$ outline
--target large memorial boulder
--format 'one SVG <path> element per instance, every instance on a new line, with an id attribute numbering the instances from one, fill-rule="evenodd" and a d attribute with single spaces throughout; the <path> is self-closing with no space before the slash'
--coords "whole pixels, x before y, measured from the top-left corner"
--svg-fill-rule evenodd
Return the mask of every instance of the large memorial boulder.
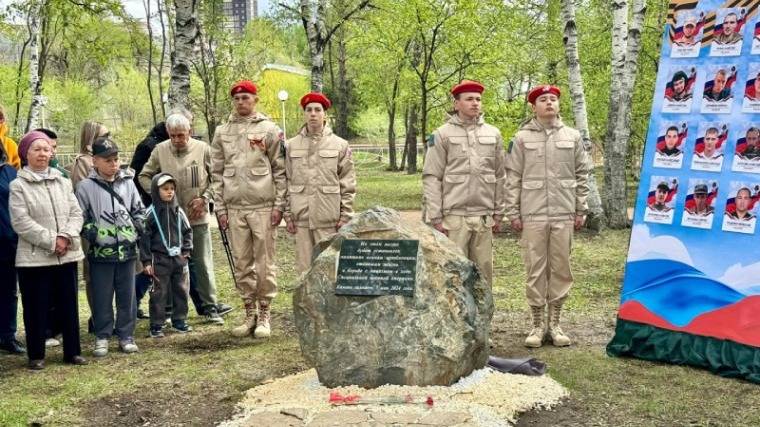
<path id="1" fill-rule="evenodd" d="M 489 285 L 481 278 L 477 269 L 450 240 L 419 221 L 413 224 L 403 223 L 398 213 L 390 209 L 375 207 L 358 215 L 330 240 L 321 242 L 310 270 L 300 277 L 293 299 L 294 314 L 302 352 L 308 363 L 316 368 L 321 383 L 328 387 L 351 385 L 373 388 L 385 384 L 414 385 L 449 385 L 486 364 L 488 353 L 488 333 L 493 311 L 493 300 Z M 414 296 L 391 295 L 373 296 L 348 296 L 335 294 L 338 259 L 342 243 L 348 239 L 392 239 L 419 240 Z"/>

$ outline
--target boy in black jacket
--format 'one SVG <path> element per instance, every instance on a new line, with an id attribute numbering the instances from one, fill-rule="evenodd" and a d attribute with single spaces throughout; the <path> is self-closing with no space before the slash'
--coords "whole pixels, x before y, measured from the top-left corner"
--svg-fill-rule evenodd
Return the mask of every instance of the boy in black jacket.
<path id="1" fill-rule="evenodd" d="M 172 295 L 173 306 L 172 315 L 172 324 L 174 329 L 183 334 L 192 330 L 186 322 L 188 307 L 188 259 L 192 250 L 192 230 L 185 214 L 179 206 L 176 196 L 176 182 L 170 174 L 160 173 L 153 177 L 151 185 L 151 195 L 153 202 L 147 213 L 145 235 L 140 241 L 140 251 L 145 273 L 153 278 L 153 284 L 150 294 L 149 306 L 150 326 L 150 337 L 159 338 L 164 336 L 162 329 L 166 316 L 165 307 L 170 291 Z"/>

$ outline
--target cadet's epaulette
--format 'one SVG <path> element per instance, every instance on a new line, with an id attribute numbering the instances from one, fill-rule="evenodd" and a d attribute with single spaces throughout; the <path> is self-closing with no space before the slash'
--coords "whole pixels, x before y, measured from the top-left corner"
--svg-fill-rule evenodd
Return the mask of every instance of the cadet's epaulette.
<path id="1" fill-rule="evenodd" d="M 435 144 L 435 137 L 433 133 L 429 134 L 426 141 L 428 147 L 433 147 Z"/>

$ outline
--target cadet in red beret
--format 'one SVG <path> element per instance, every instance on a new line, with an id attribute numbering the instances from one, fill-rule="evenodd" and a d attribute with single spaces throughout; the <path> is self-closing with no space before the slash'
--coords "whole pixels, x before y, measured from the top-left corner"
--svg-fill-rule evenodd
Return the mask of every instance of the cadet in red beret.
<path id="1" fill-rule="evenodd" d="M 583 225 L 588 208 L 587 204 L 589 167 L 580 132 L 564 125 L 560 117 L 559 89 L 551 85 L 541 85 L 530 90 L 527 97 L 535 116 L 523 123 L 509 145 L 506 161 L 507 176 L 506 197 L 506 216 L 514 230 L 521 233 L 521 244 L 527 272 L 526 295 L 532 318 L 532 327 L 523 345 L 533 348 L 542 346 L 546 338 L 556 346 L 570 346 L 571 340 L 560 327 L 561 310 L 573 283 L 570 260 L 573 232 Z"/>
<path id="2" fill-rule="evenodd" d="M 324 94 L 316 92 L 312 92 L 305 95 L 301 98 L 300 103 L 303 109 L 306 109 L 306 106 L 311 103 L 320 103 L 325 111 L 331 107 L 331 102 Z"/>
<path id="3" fill-rule="evenodd" d="M 304 110 L 304 126 L 294 137 L 286 141 L 284 146 L 286 175 L 289 189 L 286 198 L 286 207 L 284 215 L 288 232 L 295 235 L 296 267 L 298 274 L 305 272 L 311 265 L 313 249 L 318 242 L 332 236 L 351 219 L 356 188 L 356 179 L 351 151 L 347 141 L 334 134 L 326 122 L 326 111 L 331 105 L 330 99 L 320 93 L 311 92 L 301 97 L 300 104 Z"/>
<path id="4" fill-rule="evenodd" d="M 233 85 L 230 91 L 230 97 L 240 93 L 247 93 L 255 95 L 257 94 L 257 89 L 256 85 L 252 82 L 248 80 L 243 80 L 238 82 Z"/>
<path id="5" fill-rule="evenodd" d="M 476 81 L 468 80 L 462 80 L 459 84 L 455 85 L 451 90 L 451 94 L 455 97 L 462 93 L 468 92 L 479 93 L 483 93 L 485 88 L 482 84 Z"/>
<path id="6" fill-rule="evenodd" d="M 542 85 L 536 87 L 529 91 L 528 96 L 528 103 L 535 104 L 536 99 L 540 96 L 544 94 L 554 94 L 558 99 L 561 95 L 561 92 L 559 88 L 555 86 L 551 85 Z"/>
<path id="7" fill-rule="evenodd" d="M 211 146 L 211 169 L 215 208 L 220 229 L 228 234 L 234 269 L 235 281 L 245 309 L 245 317 L 242 324 L 232 329 L 232 334 L 237 337 L 244 337 L 252 334 L 256 338 L 268 338 L 271 334 L 271 304 L 277 293 L 275 258 L 276 229 L 282 218 L 286 185 L 282 147 L 283 134 L 276 124 L 264 114 L 256 111 L 258 101 L 257 88 L 250 80 L 237 82 L 230 90 L 233 106 L 228 122 L 217 127 Z"/>
<path id="8" fill-rule="evenodd" d="M 493 232 L 499 231 L 504 211 L 503 187 L 505 183 L 504 152 L 502 136 L 497 128 L 486 123 L 483 118 L 481 97 L 484 87 L 481 83 L 464 79 L 450 90 L 453 97 L 453 109 L 447 121 L 429 136 L 427 142 L 428 147 L 423 170 L 424 220 L 446 236 L 463 251 L 466 257 L 477 265 L 480 274 L 488 284 L 492 284 L 493 264 L 493 253 L 492 244 Z"/>

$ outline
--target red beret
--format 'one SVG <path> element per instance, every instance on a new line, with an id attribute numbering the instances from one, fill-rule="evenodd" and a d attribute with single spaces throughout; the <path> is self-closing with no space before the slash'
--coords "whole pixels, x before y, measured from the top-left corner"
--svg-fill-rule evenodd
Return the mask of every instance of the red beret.
<path id="1" fill-rule="evenodd" d="M 300 101 L 300 105 L 305 109 L 307 104 L 316 102 L 322 105 L 325 110 L 329 109 L 331 106 L 331 102 L 324 94 L 316 92 L 310 92 L 303 96 Z"/>
<path id="2" fill-rule="evenodd" d="M 542 95 L 549 93 L 553 94 L 558 97 L 560 97 L 561 93 L 560 89 L 558 87 L 551 85 L 542 85 L 536 87 L 529 91 L 527 98 L 529 103 L 534 104 L 537 98 Z"/>
<path id="3" fill-rule="evenodd" d="M 482 84 L 476 81 L 468 80 L 462 80 L 459 84 L 455 85 L 451 90 L 451 95 L 455 96 L 461 93 L 470 92 L 483 93 L 485 88 Z"/>
<path id="4" fill-rule="evenodd" d="M 243 93 L 257 94 L 257 89 L 256 85 L 252 82 L 248 80 L 243 80 L 238 82 L 233 85 L 230 91 L 230 95 L 233 96 L 236 94 Z"/>

